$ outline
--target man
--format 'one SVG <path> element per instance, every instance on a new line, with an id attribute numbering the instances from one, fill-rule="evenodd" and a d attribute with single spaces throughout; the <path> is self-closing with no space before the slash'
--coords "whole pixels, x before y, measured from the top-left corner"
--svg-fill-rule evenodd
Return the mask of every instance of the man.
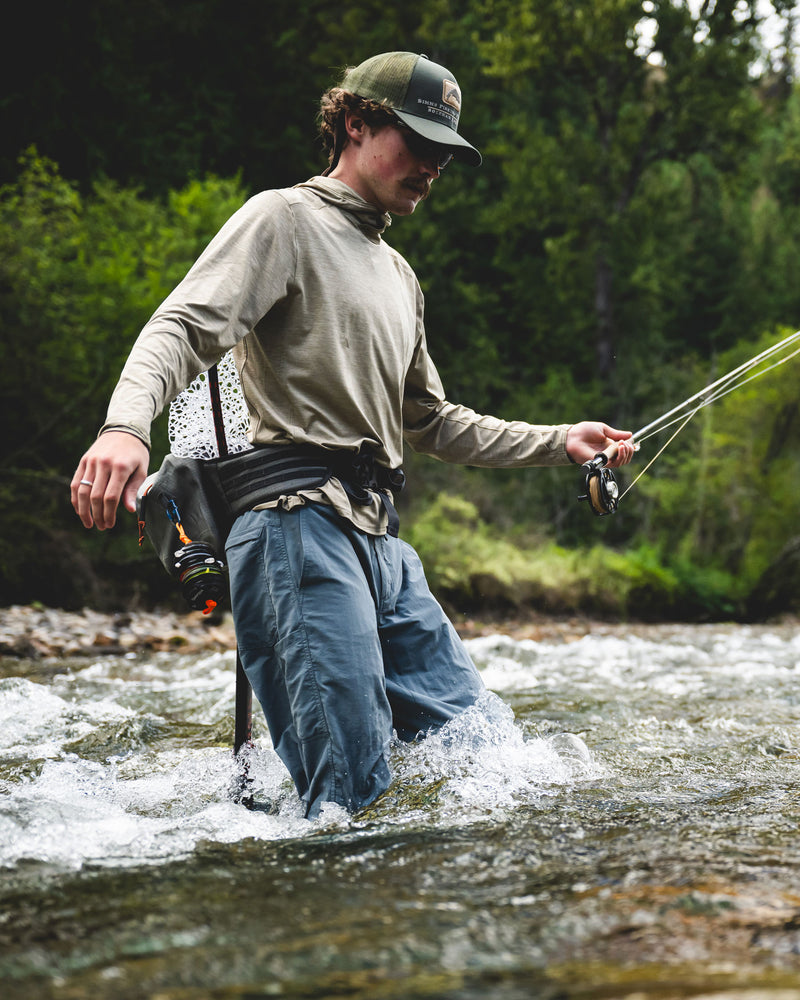
<path id="1" fill-rule="evenodd" d="M 110 528 L 121 499 L 130 511 L 147 472 L 150 423 L 166 403 L 232 347 L 250 414 L 255 459 L 265 463 L 228 538 L 227 553 L 237 641 L 245 670 L 265 713 L 274 746 L 288 768 L 310 817 L 328 800 L 356 811 L 376 798 L 390 783 L 386 752 L 393 731 L 408 741 L 440 725 L 473 703 L 483 691 L 482 681 L 454 630 L 430 594 L 416 553 L 398 538 L 390 488 L 398 483 L 404 439 L 414 449 L 448 461 L 497 468 L 580 463 L 616 443 L 614 466 L 631 460 L 630 434 L 593 422 L 553 426 L 501 421 L 448 402 L 426 346 L 422 294 L 412 269 L 381 237 L 393 214 L 410 215 L 452 157 L 478 166 L 480 153 L 457 132 L 462 95 L 452 73 L 421 55 L 398 52 L 378 55 L 352 69 L 322 100 L 320 121 L 331 164 L 323 175 L 289 189 L 258 194 L 231 218 L 141 332 L 117 384 L 101 434 L 80 461 L 71 486 L 73 504 L 85 527 Z M 333 470 L 308 483 L 305 468 L 329 461 Z M 275 468 L 287 466 L 286 480 L 275 487 Z"/>

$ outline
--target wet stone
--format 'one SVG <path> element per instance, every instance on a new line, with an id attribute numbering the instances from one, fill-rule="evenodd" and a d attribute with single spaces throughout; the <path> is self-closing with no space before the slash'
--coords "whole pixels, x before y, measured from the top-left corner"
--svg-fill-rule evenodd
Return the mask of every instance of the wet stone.
<path id="1" fill-rule="evenodd" d="M 236 642 L 230 613 L 206 619 L 199 611 L 181 615 L 174 612 L 146 612 L 106 614 L 87 609 L 77 612 L 27 606 L 11 606 L 0 610 L 0 657 L 35 659 L 51 657 L 74 657 L 118 654 L 131 651 L 165 651 L 172 650 L 190 652 L 206 649 L 233 649 Z"/>

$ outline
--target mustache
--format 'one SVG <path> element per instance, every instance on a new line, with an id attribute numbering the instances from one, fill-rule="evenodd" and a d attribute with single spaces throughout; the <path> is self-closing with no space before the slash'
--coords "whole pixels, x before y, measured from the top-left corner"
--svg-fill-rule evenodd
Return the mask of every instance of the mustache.
<path id="1" fill-rule="evenodd" d="M 420 194 L 422 200 L 426 200 L 430 194 L 432 183 L 430 180 L 419 181 L 418 179 L 407 179 L 405 184 Z"/>

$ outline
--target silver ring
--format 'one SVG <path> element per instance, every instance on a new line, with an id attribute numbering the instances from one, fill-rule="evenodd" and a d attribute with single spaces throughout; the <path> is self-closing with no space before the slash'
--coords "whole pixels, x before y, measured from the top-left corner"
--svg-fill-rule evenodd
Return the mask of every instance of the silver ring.
<path id="1" fill-rule="evenodd" d="M 80 485 L 93 486 L 93 482 L 85 479 L 80 480 Z"/>

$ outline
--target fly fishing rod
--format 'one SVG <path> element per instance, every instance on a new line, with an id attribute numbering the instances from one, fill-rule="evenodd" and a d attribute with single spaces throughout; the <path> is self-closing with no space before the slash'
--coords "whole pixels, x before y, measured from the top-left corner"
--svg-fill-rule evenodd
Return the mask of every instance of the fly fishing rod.
<path id="1" fill-rule="evenodd" d="M 738 388 L 787 362 L 800 353 L 800 346 L 795 346 L 800 339 L 799 330 L 746 361 L 635 432 L 628 440 L 638 451 L 643 441 L 678 424 L 677 428 L 667 441 L 622 494 L 612 471 L 607 466 L 617 453 L 619 445 L 617 441 L 582 465 L 584 491 L 578 500 L 586 500 L 595 515 L 604 516 L 614 512 L 622 498 L 647 471 L 668 446 L 698 412 Z"/>

